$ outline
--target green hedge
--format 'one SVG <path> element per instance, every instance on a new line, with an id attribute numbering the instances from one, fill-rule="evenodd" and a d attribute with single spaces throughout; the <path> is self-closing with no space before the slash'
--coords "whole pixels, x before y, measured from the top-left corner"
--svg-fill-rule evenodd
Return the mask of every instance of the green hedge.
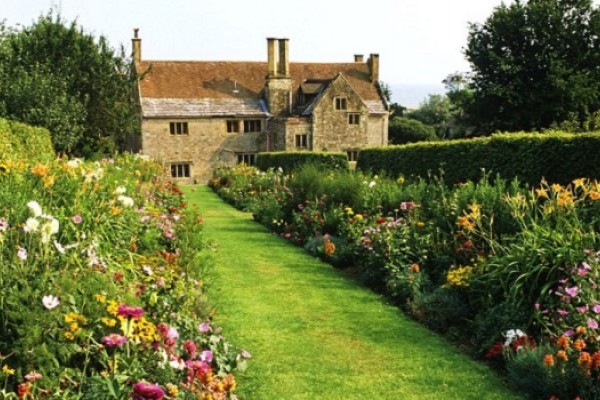
<path id="1" fill-rule="evenodd" d="M 51 140 L 50 132 L 45 128 L 34 127 L 21 123 L 4 119 L 0 119 L 0 160 L 5 160 L 9 159 L 16 160 L 28 160 L 34 162 L 48 160 L 55 157 Z"/>
<path id="2" fill-rule="evenodd" d="M 264 171 L 270 168 L 282 168 L 285 172 L 289 172 L 305 164 L 312 164 L 321 166 L 325 169 L 348 169 L 349 165 L 346 153 L 336 152 L 308 152 L 273 152 L 259 153 L 256 162 L 256 167 Z"/>
<path id="3" fill-rule="evenodd" d="M 496 134 L 491 137 L 427 143 L 416 143 L 398 146 L 364 149 L 358 154 L 357 169 L 386 173 L 393 176 L 426 177 L 430 174 L 439 175 L 442 170 L 444 181 L 449 184 L 453 184 L 480 179 L 483 170 L 493 174 L 498 174 L 507 179 L 517 177 L 522 181 L 536 186 L 544 178 L 551 183 L 567 183 L 577 178 L 583 177 L 600 179 L 600 132 L 585 134 L 572 134 L 564 132 L 557 132 L 541 134 L 520 132 Z"/>

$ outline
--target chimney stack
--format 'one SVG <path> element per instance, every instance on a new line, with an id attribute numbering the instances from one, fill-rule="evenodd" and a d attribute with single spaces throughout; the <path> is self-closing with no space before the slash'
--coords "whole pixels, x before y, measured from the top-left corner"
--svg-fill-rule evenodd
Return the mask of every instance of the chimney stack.
<path id="1" fill-rule="evenodd" d="M 285 116 L 291 114 L 292 100 L 292 81 L 290 73 L 289 56 L 289 39 L 267 38 L 268 62 L 268 70 L 266 82 L 265 94 L 270 114 L 277 117 Z"/>
<path id="2" fill-rule="evenodd" d="M 273 38 L 267 38 L 268 50 L 268 76 L 273 77 L 277 75 L 277 60 L 276 43 L 277 39 Z"/>
<path id="3" fill-rule="evenodd" d="M 369 66 L 371 82 L 375 83 L 379 81 L 379 54 L 370 54 L 370 56 L 367 62 L 368 66 Z"/>
<path id="4" fill-rule="evenodd" d="M 363 63 L 364 61 L 364 56 L 361 54 L 358 54 L 354 55 L 354 62 L 359 63 Z"/>
<path id="5" fill-rule="evenodd" d="M 267 38 L 268 62 L 268 77 L 273 78 L 284 78 L 290 76 L 289 65 L 289 39 Z"/>
<path id="6" fill-rule="evenodd" d="M 141 62 L 141 40 L 139 37 L 139 28 L 134 28 L 134 37 L 132 40 L 132 54 L 133 60 L 136 64 L 137 63 Z"/>
<path id="7" fill-rule="evenodd" d="M 278 70 L 280 77 L 290 77 L 289 64 L 289 39 L 285 38 L 283 39 L 279 39 L 279 66 Z"/>

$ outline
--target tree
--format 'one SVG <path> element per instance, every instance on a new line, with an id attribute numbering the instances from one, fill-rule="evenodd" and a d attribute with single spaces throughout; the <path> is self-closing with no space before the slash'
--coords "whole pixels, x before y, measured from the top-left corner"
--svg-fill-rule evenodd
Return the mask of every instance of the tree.
<path id="1" fill-rule="evenodd" d="M 532 0 L 525 2 L 518 0 L 512 5 L 501 4 L 482 25 L 471 24 L 465 55 L 472 66 L 471 84 L 472 98 L 467 105 L 466 112 L 470 121 L 484 134 L 499 130 L 540 130 L 575 117 L 580 125 L 600 108 L 600 15 L 598 8 L 594 7 L 591 0 Z"/>
<path id="2" fill-rule="evenodd" d="M 434 94 L 430 94 L 426 101 L 422 102 L 417 109 L 408 113 L 406 117 L 419 121 L 426 125 L 434 127 L 436 135 L 441 138 L 445 138 L 448 132 L 448 126 L 452 118 L 452 106 L 449 99 L 446 95 Z"/>
<path id="3" fill-rule="evenodd" d="M 423 141 L 433 141 L 438 140 L 433 127 L 425 125 L 419 121 L 412 119 L 400 117 L 393 117 L 389 123 L 389 134 L 388 139 L 391 144 L 402 144 Z"/>
<path id="4" fill-rule="evenodd" d="M 47 128 L 51 131 L 55 148 L 59 152 L 82 156 L 112 153 L 118 145 L 122 144 L 127 136 L 139 132 L 138 111 L 131 94 L 136 77 L 132 65 L 124 55 L 123 49 L 117 54 L 102 36 L 97 40 L 78 26 L 76 22 L 65 24 L 60 17 L 50 13 L 41 17 L 32 26 L 17 30 L 0 30 L 0 112 L 2 116 Z"/>

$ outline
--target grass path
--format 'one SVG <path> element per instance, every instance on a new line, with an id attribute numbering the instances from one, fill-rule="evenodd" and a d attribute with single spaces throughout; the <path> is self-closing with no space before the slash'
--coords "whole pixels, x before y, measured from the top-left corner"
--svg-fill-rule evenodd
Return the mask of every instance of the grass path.
<path id="1" fill-rule="evenodd" d="M 385 304 L 380 297 L 347 278 L 339 271 L 319 261 L 274 235 L 252 220 L 251 215 L 236 210 L 223 202 L 205 186 L 186 189 L 188 203 L 199 206 L 204 218 L 207 237 L 218 242 L 219 248 L 212 285 L 211 299 L 217 306 L 216 323 L 224 328 L 228 338 L 252 353 L 248 369 L 239 379 L 240 399 L 257 400 L 325 399 L 329 400 L 366 399 L 512 399 L 520 398 L 508 390 L 490 370 L 459 353 L 441 338 L 402 315 L 397 308 Z"/>

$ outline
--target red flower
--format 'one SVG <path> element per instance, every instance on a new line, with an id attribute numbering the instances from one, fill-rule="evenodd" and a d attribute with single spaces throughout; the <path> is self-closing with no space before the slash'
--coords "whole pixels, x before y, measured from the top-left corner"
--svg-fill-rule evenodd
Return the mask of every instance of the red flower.
<path id="1" fill-rule="evenodd" d="M 490 349 L 486 354 L 485 357 L 488 358 L 494 358 L 502 354 L 503 347 L 503 343 L 499 341 L 495 343 L 494 343 Z"/>
<path id="2" fill-rule="evenodd" d="M 134 319 L 139 319 L 143 314 L 143 308 L 134 306 L 130 306 L 123 304 L 122 303 L 119 307 L 117 312 L 119 316 L 128 317 L 130 317 Z"/>

